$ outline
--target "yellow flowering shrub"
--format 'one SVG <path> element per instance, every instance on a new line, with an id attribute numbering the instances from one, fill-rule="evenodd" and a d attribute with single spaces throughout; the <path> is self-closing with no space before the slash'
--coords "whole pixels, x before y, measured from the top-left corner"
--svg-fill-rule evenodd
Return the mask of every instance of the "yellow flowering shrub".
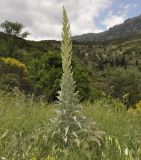
<path id="1" fill-rule="evenodd" d="M 14 58 L 9 58 L 11 57 L 6 58 L 4 57 L 0 57 L 0 64 L 2 65 L 1 69 L 2 68 L 4 72 L 15 72 L 16 73 L 24 76 L 27 75 L 28 71 L 27 73 L 27 68 L 25 64 Z"/>
<path id="2" fill-rule="evenodd" d="M 135 104 L 132 108 L 127 111 L 130 113 L 132 113 L 141 112 L 141 100 Z"/>
<path id="3" fill-rule="evenodd" d="M 137 104 L 136 102 L 135 109 L 136 111 L 141 112 L 141 99 Z"/>

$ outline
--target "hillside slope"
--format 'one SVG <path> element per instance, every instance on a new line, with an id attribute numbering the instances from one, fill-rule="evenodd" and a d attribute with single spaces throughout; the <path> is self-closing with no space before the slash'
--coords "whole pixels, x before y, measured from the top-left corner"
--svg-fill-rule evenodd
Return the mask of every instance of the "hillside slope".
<path id="1" fill-rule="evenodd" d="M 141 71 L 141 33 L 137 33 L 127 37 L 117 38 L 112 40 L 97 42 L 79 42 L 73 41 L 73 68 L 75 72 L 75 78 L 78 83 L 78 88 L 83 89 L 79 92 L 83 95 L 83 97 L 88 99 L 90 96 L 95 97 L 91 94 L 90 89 L 94 90 L 94 94 L 104 93 L 112 95 L 111 90 L 111 86 L 115 85 L 120 82 L 119 80 L 125 81 L 125 84 L 120 92 L 116 90 L 117 91 L 116 95 L 114 92 L 113 96 L 120 98 L 129 92 L 133 91 L 135 96 L 132 103 L 141 98 L 141 95 L 138 90 L 140 89 L 141 79 L 140 75 Z M 19 60 L 27 66 L 28 71 L 29 75 L 26 79 L 27 84 L 24 83 L 25 88 L 29 89 L 29 85 L 33 88 L 33 92 L 38 95 L 46 93 L 51 101 L 56 97 L 56 93 L 60 82 L 59 81 L 61 74 L 60 45 L 60 41 L 29 41 L 18 38 L 17 40 L 17 44 L 13 53 L 10 53 L 5 50 L 7 50 L 8 36 L 3 33 L 0 33 L 0 57 L 11 57 L 15 58 Z M 1 79 L 2 78 L 1 82 L 4 81 L 4 83 L 11 82 L 11 78 L 15 81 L 15 77 L 10 76 L 7 81 L 7 74 L 4 80 L 2 75 Z M 128 87 L 133 85 L 136 84 L 135 88 Z M 117 82 L 114 84 L 113 85 L 113 80 Z"/>
<path id="2" fill-rule="evenodd" d="M 109 40 L 121 37 L 125 37 L 136 33 L 140 33 L 141 31 L 141 15 L 138 16 L 130 19 L 125 20 L 124 23 L 117 25 L 113 27 L 106 31 L 99 33 L 90 33 L 77 36 L 74 36 L 73 39 L 74 40 L 81 42 L 86 41 L 102 41 Z"/>

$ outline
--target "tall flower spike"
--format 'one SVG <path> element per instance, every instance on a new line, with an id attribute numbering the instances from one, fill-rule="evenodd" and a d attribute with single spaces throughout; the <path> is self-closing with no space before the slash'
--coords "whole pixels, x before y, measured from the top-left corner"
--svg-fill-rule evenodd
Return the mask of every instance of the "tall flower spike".
<path id="1" fill-rule="evenodd" d="M 58 97 L 59 101 L 63 107 L 64 105 L 65 109 L 67 107 L 72 106 L 78 103 L 77 92 L 75 92 L 75 82 L 73 76 L 72 68 L 71 64 L 72 56 L 72 42 L 71 37 L 70 26 L 68 20 L 67 14 L 65 9 L 63 6 L 63 19 L 62 36 L 61 48 L 62 66 L 63 72 L 61 82 L 61 91 L 59 91 L 59 95 Z"/>

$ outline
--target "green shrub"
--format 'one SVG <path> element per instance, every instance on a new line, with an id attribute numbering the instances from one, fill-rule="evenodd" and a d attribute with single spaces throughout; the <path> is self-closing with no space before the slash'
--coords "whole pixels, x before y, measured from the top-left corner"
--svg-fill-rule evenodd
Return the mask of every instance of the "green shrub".
<path id="1" fill-rule="evenodd" d="M 110 83 L 110 87 L 111 85 L 112 87 L 111 95 L 122 100 L 127 106 L 133 105 L 140 97 L 141 83 L 141 77 L 138 73 L 137 75 L 134 71 L 125 71 L 117 70 L 113 75 L 112 79 Z"/>
<path id="2" fill-rule="evenodd" d="M 17 87 L 21 87 L 20 86 L 19 76 L 15 74 L 1 74 L 0 77 L 0 88 L 1 90 L 5 90 L 9 91 L 13 88 Z"/>

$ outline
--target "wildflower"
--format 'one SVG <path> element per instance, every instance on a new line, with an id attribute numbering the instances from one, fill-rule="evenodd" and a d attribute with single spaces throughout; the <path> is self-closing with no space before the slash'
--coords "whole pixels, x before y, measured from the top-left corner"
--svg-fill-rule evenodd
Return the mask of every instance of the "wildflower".
<path id="1" fill-rule="evenodd" d="M 124 153 L 127 157 L 129 154 L 129 149 L 127 147 L 124 151 Z"/>

